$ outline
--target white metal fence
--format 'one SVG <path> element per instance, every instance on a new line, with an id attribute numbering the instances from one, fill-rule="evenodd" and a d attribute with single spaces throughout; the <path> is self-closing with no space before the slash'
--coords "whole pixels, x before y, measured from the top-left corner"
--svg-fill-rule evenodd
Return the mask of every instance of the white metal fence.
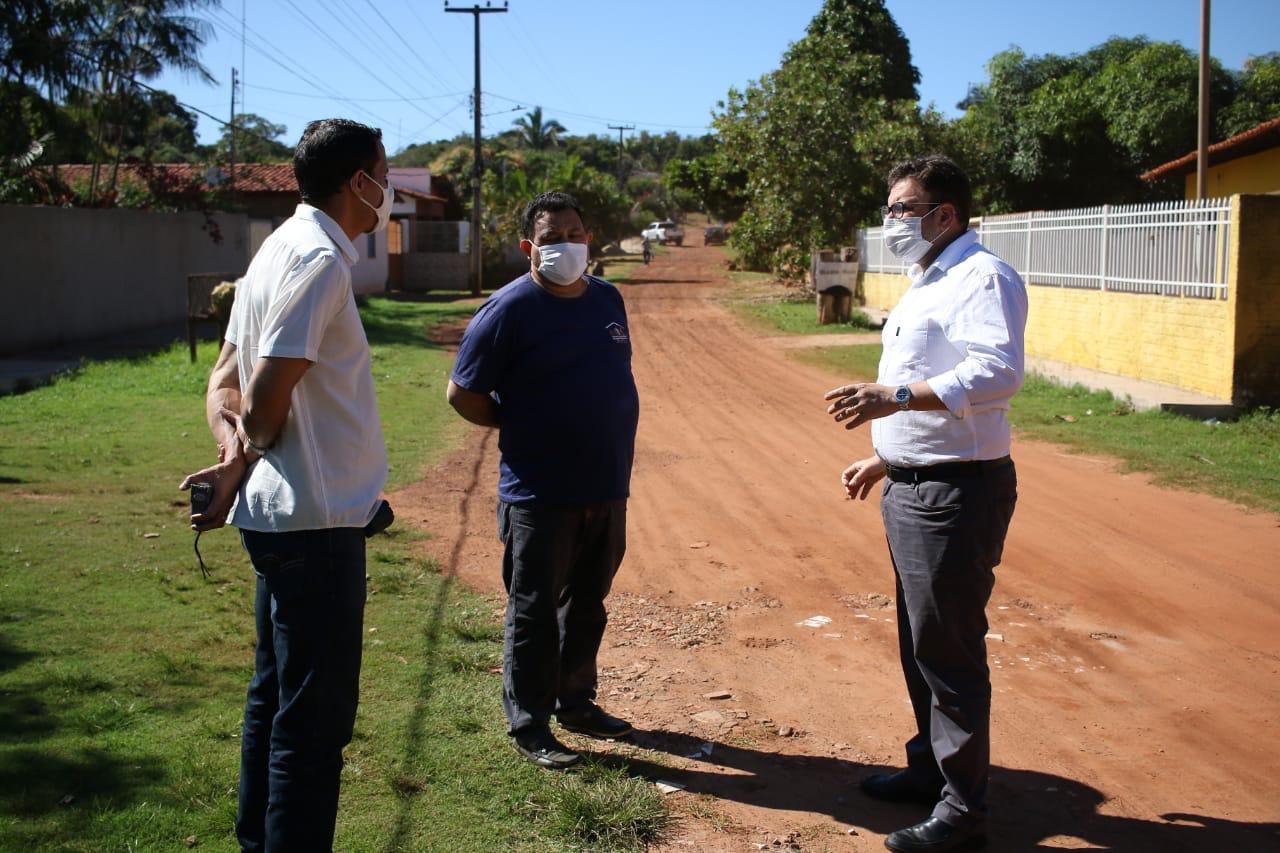
<path id="1" fill-rule="evenodd" d="M 1228 286 L 1231 218 L 1229 198 L 1202 200 L 1021 213 L 980 218 L 971 221 L 981 243 L 1015 267 L 1028 285 L 1049 286 L 1225 300 Z M 859 254 L 864 271 L 905 274 L 907 267 L 885 249 L 881 226 L 857 231 Z"/>

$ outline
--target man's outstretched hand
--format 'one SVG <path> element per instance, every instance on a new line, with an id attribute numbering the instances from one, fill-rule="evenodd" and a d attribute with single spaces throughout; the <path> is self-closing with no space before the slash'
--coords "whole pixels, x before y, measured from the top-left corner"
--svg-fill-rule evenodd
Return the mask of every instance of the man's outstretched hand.
<path id="1" fill-rule="evenodd" d="M 833 401 L 827 410 L 827 414 L 832 414 L 836 422 L 844 422 L 846 429 L 852 429 L 872 420 L 890 415 L 899 410 L 899 406 L 894 397 L 895 389 L 875 383 L 857 383 L 839 387 L 828 391 L 824 396 L 824 400 Z"/>

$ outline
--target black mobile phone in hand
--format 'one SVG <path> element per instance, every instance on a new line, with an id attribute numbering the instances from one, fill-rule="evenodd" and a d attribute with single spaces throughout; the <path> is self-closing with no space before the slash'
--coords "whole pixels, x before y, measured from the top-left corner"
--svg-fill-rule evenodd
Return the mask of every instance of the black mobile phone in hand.
<path id="1" fill-rule="evenodd" d="M 212 484 L 197 482 L 190 485 L 191 515 L 202 514 L 207 512 L 212 503 L 214 490 Z"/>

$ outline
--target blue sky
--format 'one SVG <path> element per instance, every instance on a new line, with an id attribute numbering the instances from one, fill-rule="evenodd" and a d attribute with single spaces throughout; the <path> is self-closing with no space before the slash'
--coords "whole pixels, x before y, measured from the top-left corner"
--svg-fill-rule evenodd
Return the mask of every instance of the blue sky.
<path id="1" fill-rule="evenodd" d="M 485 132 L 505 129 L 522 111 L 538 104 L 573 133 L 609 133 L 608 124 L 632 124 L 651 132 L 703 133 L 712 110 L 725 93 L 777 67 L 788 44 L 800 37 L 822 0 L 683 0 L 679 2 L 636 3 L 619 0 L 510 0 L 510 12 L 481 16 Z M 220 117 L 230 112 L 230 67 L 243 65 L 239 23 L 243 4 L 248 29 L 243 58 L 245 109 L 289 128 L 284 138 L 292 144 L 308 119 L 343 115 L 383 127 L 388 150 L 471 131 L 468 98 L 472 84 L 472 15 L 445 14 L 441 0 L 223 0 L 223 10 L 210 15 L 215 27 L 201 57 L 219 81 L 214 87 L 168 72 L 155 84 Z M 1200 0 L 1075 0 L 1063 4 L 1028 0 L 889 0 L 888 7 L 910 41 L 913 60 L 921 72 L 920 99 L 953 116 L 969 85 L 985 79 L 984 64 L 999 51 L 1015 44 L 1030 54 L 1082 52 L 1115 34 L 1176 41 L 1197 50 Z M 1280 0 L 1214 0 L 1211 53 L 1228 67 L 1238 69 L 1248 56 L 1280 49 Z M 220 132 L 214 121 L 200 119 L 200 141 L 211 142 Z"/>

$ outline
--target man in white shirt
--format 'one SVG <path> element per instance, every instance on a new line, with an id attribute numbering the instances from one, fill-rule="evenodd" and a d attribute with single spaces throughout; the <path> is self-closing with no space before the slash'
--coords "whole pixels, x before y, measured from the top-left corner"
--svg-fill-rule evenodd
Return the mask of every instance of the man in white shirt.
<path id="1" fill-rule="evenodd" d="M 1009 401 L 1022 384 L 1027 297 L 1023 282 L 1013 268 L 979 244 L 968 227 L 972 194 L 967 176 L 947 157 L 929 156 L 906 161 L 890 171 L 888 206 L 882 209 L 887 247 L 910 266 L 911 286 L 885 322 L 878 382 L 843 386 L 826 393 L 830 414 L 850 430 L 870 421 L 876 455 L 853 463 L 841 475 L 850 498 L 865 499 L 871 488 L 885 476 L 881 510 L 896 578 L 900 655 L 918 731 L 906 744 L 907 768 L 897 773 L 873 775 L 862 781 L 864 793 L 883 799 L 934 805 L 930 819 L 890 834 L 885 845 L 893 851 L 954 851 L 984 836 L 989 758 L 990 679 L 985 650 L 986 608 L 1016 499 L 1016 473 L 1010 457 Z"/>
<path id="2" fill-rule="evenodd" d="M 376 405 L 369 347 L 352 293 L 350 268 L 358 258 L 353 238 L 386 227 L 393 198 L 380 131 L 351 121 L 334 119 L 309 123 L 297 147 L 293 164 L 302 199 L 294 215 L 265 240 L 238 289 L 223 347 L 209 382 L 205 412 L 219 448 L 219 464 L 187 477 L 183 489 L 195 482 L 211 483 L 215 491 L 209 510 L 190 519 L 198 531 L 222 526 L 230 514 L 257 574 L 255 668 L 244 713 L 237 835 L 243 851 L 330 851 L 334 834 L 343 748 L 350 741 L 356 713 L 366 591 L 364 529 L 379 507 L 388 464 Z"/>

